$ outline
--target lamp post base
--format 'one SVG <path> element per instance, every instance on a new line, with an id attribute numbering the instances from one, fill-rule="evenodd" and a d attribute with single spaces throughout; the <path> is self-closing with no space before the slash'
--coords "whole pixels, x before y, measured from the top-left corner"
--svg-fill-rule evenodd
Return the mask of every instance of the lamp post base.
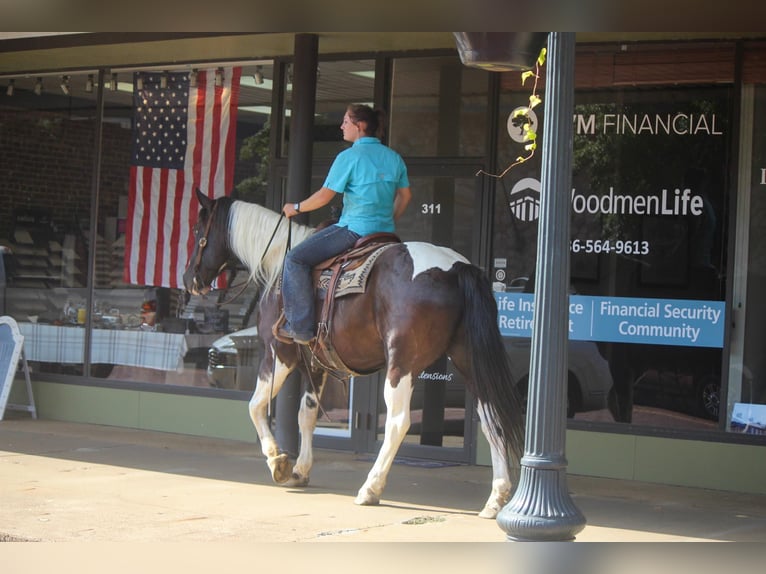
<path id="1" fill-rule="evenodd" d="M 506 532 L 508 540 L 517 541 L 571 541 L 585 526 L 586 522 L 585 518 L 572 501 L 566 487 L 566 468 L 546 469 L 522 466 L 519 485 L 512 499 L 497 515 L 497 523 Z"/>

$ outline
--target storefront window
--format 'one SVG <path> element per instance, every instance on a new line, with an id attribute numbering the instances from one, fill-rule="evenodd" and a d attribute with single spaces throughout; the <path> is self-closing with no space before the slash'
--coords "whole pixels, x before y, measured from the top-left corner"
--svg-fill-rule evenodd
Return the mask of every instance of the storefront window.
<path id="1" fill-rule="evenodd" d="M 133 381 L 252 391 L 260 352 L 257 330 L 241 331 L 254 325 L 257 288 L 251 284 L 238 298 L 231 297 L 248 275 L 240 268 L 219 278 L 217 289 L 206 296 L 188 296 L 180 278 L 187 264 L 191 246 L 189 232 L 198 210 L 194 188 L 217 197 L 225 194 L 263 204 L 267 192 L 272 66 L 260 63 L 249 66 L 219 67 L 203 66 L 172 70 L 139 70 L 119 75 L 118 89 L 106 90 L 104 148 L 118 155 L 113 164 L 104 159 L 98 217 L 104 231 L 98 237 L 97 254 L 111 249 L 112 256 L 102 258 L 106 265 L 100 269 L 97 255 L 95 317 L 102 329 L 116 329 L 110 340 L 125 342 L 127 348 L 143 348 L 142 358 L 111 356 L 106 377 L 120 381 Z M 94 337 L 91 361 L 97 363 L 98 342 Z M 156 159 L 148 152 L 155 146 Z"/>
<path id="2" fill-rule="evenodd" d="M 569 415 L 581 420 L 613 421 L 668 428 L 713 429 L 718 427 L 725 311 L 727 177 L 730 157 L 732 90 L 728 87 L 668 87 L 623 88 L 575 93 L 573 180 L 572 184 Z M 498 183 L 493 258 L 494 285 L 511 310 L 504 313 L 509 346 L 531 335 L 531 314 L 518 311 L 533 296 L 539 191 L 539 155 L 512 171 Z M 520 154 L 513 149 L 516 125 L 504 126 L 499 135 L 499 166 Z M 514 107 L 526 104 L 524 95 L 507 93 L 502 96 L 501 118 L 509 118 Z M 542 133 L 542 111 L 538 112 L 538 134 Z"/>
<path id="3" fill-rule="evenodd" d="M 63 74 L 0 79 L 0 177 L 3 199 L 0 209 L 0 245 L 4 246 L 5 286 L 0 285 L 0 314 L 10 315 L 18 322 L 25 339 L 25 356 L 37 372 L 67 375 L 83 375 L 85 327 L 87 313 L 88 279 L 88 245 L 91 222 L 91 204 L 96 127 L 96 93 L 93 74 Z"/>
<path id="4" fill-rule="evenodd" d="M 313 145 L 312 151 L 314 159 L 331 161 L 339 153 L 349 145 L 343 141 L 340 127 L 348 104 L 366 104 L 374 107 L 375 61 L 370 59 L 360 60 L 321 61 L 317 68 L 314 126 L 312 137 Z M 285 99 L 286 100 L 285 123 L 289 134 L 293 102 L 293 82 L 292 65 L 287 65 L 287 71 Z M 287 157 L 289 149 L 289 135 L 287 140 L 282 142 L 281 156 Z"/>
<path id="5" fill-rule="evenodd" d="M 371 59 L 347 60 L 335 62 L 320 62 L 317 74 L 317 88 L 315 116 L 315 131 L 313 153 L 315 158 L 334 158 L 341 151 L 347 147 L 348 143 L 343 141 L 340 127 L 348 104 L 364 104 L 374 107 L 375 61 Z"/>
<path id="6" fill-rule="evenodd" d="M 250 349 L 258 334 L 238 332 L 251 324 L 257 288 L 251 285 L 234 300 L 225 288 L 245 279 L 241 270 L 220 279 L 218 290 L 206 297 L 188 297 L 180 279 L 187 262 L 190 244 L 189 233 L 198 209 L 193 193 L 196 186 L 217 196 L 233 193 L 245 200 L 264 203 L 269 173 L 269 121 L 271 105 L 271 65 L 255 64 L 249 66 L 148 70 L 108 71 L 100 87 L 97 73 L 43 78 L 39 96 L 35 91 L 35 79 L 21 78 L 6 86 L 1 105 L 3 178 L 9 200 L 3 213 L 0 241 L 10 252 L 4 256 L 7 279 L 2 301 L 5 313 L 13 315 L 25 331 L 27 360 L 40 372 L 91 376 L 110 380 L 249 390 L 255 387 L 252 365 L 257 365 L 260 351 Z M 93 193 L 97 117 L 95 101 L 100 89 L 104 98 L 98 193 Z M 90 213 L 95 198 L 98 206 L 94 230 L 91 226 Z M 92 260 L 94 275 L 87 273 Z"/>
<path id="7" fill-rule="evenodd" d="M 766 357 L 763 352 L 766 331 L 764 319 L 766 312 L 762 295 L 766 284 L 766 190 L 766 137 L 761 126 L 766 125 L 766 85 L 762 84 L 745 86 L 743 108 L 743 141 L 746 147 L 742 150 L 742 162 L 750 170 L 742 170 L 744 180 L 739 200 L 738 213 L 743 215 L 748 226 L 745 232 L 737 236 L 742 238 L 737 246 L 737 261 L 745 260 L 738 269 L 737 279 L 744 278 L 742 288 L 735 287 L 734 309 L 735 314 L 733 354 L 728 393 L 728 429 L 734 432 L 755 435 L 766 435 Z"/>
<path id="8" fill-rule="evenodd" d="M 404 58 L 395 59 L 391 109 L 390 145 L 402 155 L 416 157 L 441 157 L 448 156 L 471 157 L 483 157 L 485 153 L 486 131 L 486 115 L 488 76 L 486 72 L 463 66 L 458 57 Z"/>

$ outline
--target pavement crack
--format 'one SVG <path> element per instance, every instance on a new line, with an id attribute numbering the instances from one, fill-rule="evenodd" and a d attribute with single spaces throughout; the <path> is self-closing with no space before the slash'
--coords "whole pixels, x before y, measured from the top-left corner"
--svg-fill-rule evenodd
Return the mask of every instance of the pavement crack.
<path id="1" fill-rule="evenodd" d="M 0 542 L 40 542 L 40 539 L 31 538 L 27 538 L 13 535 L 0 532 Z"/>
<path id="2" fill-rule="evenodd" d="M 441 522 L 445 522 L 447 520 L 442 516 L 419 516 L 403 521 L 402 524 L 407 525 L 419 525 L 431 523 Z"/>

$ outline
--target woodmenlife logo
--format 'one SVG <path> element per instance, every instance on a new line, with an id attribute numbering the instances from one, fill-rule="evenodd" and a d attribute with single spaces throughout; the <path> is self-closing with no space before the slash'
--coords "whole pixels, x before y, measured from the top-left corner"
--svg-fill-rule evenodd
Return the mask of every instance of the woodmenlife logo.
<path id="1" fill-rule="evenodd" d="M 541 185 L 538 179 L 532 178 L 522 178 L 511 188 L 510 195 L 509 207 L 512 214 L 518 219 L 525 222 L 530 222 L 535 221 L 539 218 Z"/>

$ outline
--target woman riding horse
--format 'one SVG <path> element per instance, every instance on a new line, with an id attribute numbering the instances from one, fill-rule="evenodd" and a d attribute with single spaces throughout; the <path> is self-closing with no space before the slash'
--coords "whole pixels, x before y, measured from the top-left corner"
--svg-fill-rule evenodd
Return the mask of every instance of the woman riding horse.
<path id="1" fill-rule="evenodd" d="M 324 185 L 307 199 L 297 203 L 285 203 L 283 213 L 289 218 L 301 213 L 315 210 L 326 205 L 339 193 L 344 195 L 343 208 L 339 222 L 322 229 L 289 251 L 284 262 L 282 293 L 286 323 L 278 328 L 275 336 L 284 342 L 309 344 L 314 337 L 315 329 L 314 293 L 311 278 L 311 270 L 315 265 L 351 248 L 361 236 L 382 232 L 394 232 L 394 222 L 405 210 L 411 198 L 411 193 L 405 164 L 399 154 L 381 143 L 384 127 L 384 112 L 365 105 L 351 105 L 347 107 L 341 126 L 344 141 L 353 143 L 351 147 L 340 153 L 332 164 Z"/>

